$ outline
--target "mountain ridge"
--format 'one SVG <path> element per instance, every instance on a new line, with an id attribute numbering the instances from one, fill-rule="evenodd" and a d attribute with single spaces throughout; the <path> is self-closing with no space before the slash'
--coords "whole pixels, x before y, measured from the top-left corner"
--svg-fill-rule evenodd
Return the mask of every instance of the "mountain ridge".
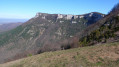
<path id="1" fill-rule="evenodd" d="M 0 55 L 1 62 L 4 62 L 16 59 L 21 58 L 28 55 L 29 54 L 34 54 L 41 53 L 47 51 L 53 51 L 65 49 L 69 49 L 69 48 L 73 47 L 73 43 L 72 46 L 70 46 L 68 45 L 74 41 L 68 41 L 69 38 L 71 38 L 77 33 L 84 29 L 90 25 L 94 23 L 103 17 L 102 14 L 94 14 L 91 16 L 88 14 L 81 18 L 80 17 L 76 18 L 75 18 L 71 15 L 65 16 L 67 15 L 63 16 L 66 18 L 63 18 L 57 19 L 58 15 L 50 14 L 46 15 L 46 13 L 44 18 L 44 14 L 42 17 L 40 14 L 35 16 L 39 16 L 35 18 L 32 18 L 25 23 L 10 31 L 0 35 L 0 46 L 1 57 Z M 75 45 L 74 47 L 76 47 Z"/>

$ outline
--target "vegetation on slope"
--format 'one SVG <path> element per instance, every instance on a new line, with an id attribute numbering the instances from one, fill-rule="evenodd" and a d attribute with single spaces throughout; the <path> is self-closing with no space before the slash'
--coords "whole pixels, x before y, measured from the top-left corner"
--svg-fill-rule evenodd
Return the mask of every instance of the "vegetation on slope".
<path id="1" fill-rule="evenodd" d="M 97 22 L 102 23 L 104 24 L 102 24 L 92 31 L 91 30 L 91 34 L 90 32 L 87 36 L 85 36 L 80 39 L 79 40 L 79 46 L 88 46 L 93 45 L 97 43 L 104 43 L 108 41 L 106 40 L 110 40 L 108 39 L 113 38 L 113 40 L 118 39 L 119 39 L 118 36 L 119 34 L 115 34 L 119 31 L 119 14 L 118 16 L 119 12 L 119 4 L 117 4 L 106 17 L 99 21 Z M 92 28 L 94 27 L 90 28 L 90 29 L 94 29 Z M 94 28 L 96 27 L 95 25 Z"/>
<path id="2" fill-rule="evenodd" d="M 111 19 L 105 22 L 106 23 L 99 28 L 100 29 L 95 30 L 89 34 L 89 35 L 82 38 L 82 40 L 81 38 L 79 42 L 80 46 L 86 46 L 95 44 L 97 42 L 106 42 L 107 40 L 108 39 L 113 37 L 117 37 L 118 36 L 114 33 L 118 31 L 119 31 L 119 16 L 115 16 L 117 17 L 114 17 Z"/>
<path id="3" fill-rule="evenodd" d="M 14 29 L 7 32 L 5 32 L 1 34 L 0 35 L 0 46 L 2 46 L 7 43 L 11 40 L 14 41 L 12 40 L 16 40 L 14 39 L 17 35 L 18 34 L 23 30 L 23 27 L 22 26 L 18 26 L 18 27 Z"/>
<path id="4" fill-rule="evenodd" d="M 73 49 L 67 50 L 58 51 L 54 52 L 49 52 L 43 53 L 39 55 L 34 56 L 30 56 L 30 57 L 14 61 L 3 64 L 0 65 L 0 67 L 119 67 L 119 42 L 114 42 L 116 43 L 109 43 L 101 45 L 86 47 Z"/>

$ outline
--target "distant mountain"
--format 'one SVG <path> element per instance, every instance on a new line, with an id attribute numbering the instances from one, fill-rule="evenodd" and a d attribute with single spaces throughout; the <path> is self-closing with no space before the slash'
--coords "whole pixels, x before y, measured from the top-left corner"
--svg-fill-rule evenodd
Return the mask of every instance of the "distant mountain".
<path id="1" fill-rule="evenodd" d="M 17 22 L 15 23 L 8 23 L 0 24 L 0 33 L 11 30 L 22 24 L 21 22 Z"/>
<path id="2" fill-rule="evenodd" d="M 72 38 L 72 37 L 76 36 L 75 35 L 83 30 L 89 26 L 93 24 L 97 21 L 103 18 L 106 15 L 99 13 L 95 12 L 91 12 L 93 13 L 90 13 L 82 15 L 72 15 L 56 14 L 38 13 L 37 13 L 35 17 L 31 18 L 30 20 L 14 29 L 5 33 L 0 35 L 0 60 L 1 64 L 3 62 L 12 60 L 20 58 L 28 55 L 29 54 L 34 54 L 41 53 L 47 51 L 52 51 L 66 49 L 71 48 L 72 47 L 68 45 L 73 41 L 68 39 Z"/>

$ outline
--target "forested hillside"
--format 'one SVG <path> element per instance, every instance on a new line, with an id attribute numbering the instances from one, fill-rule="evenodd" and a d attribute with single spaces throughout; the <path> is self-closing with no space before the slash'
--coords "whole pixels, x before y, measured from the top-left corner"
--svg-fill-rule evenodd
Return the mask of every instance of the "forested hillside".
<path id="1" fill-rule="evenodd" d="M 88 35 L 83 37 L 79 40 L 79 45 L 82 46 L 88 46 L 100 43 L 113 42 L 118 41 L 119 39 L 118 35 L 119 37 L 119 32 L 118 34 L 119 30 L 119 4 L 117 4 L 111 11 L 109 14 L 99 21 L 97 21 L 101 23 L 99 24 L 98 25 L 97 29 L 96 29 L 91 32 L 89 30 L 90 34 L 86 34 Z M 89 29 L 92 29 L 96 26 L 93 27 Z M 95 23 L 94 25 L 96 25 Z"/>

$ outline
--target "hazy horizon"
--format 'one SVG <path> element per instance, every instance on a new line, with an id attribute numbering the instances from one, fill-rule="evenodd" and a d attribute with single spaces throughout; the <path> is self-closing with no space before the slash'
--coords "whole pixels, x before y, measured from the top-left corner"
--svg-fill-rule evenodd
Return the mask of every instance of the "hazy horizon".
<path id="1" fill-rule="evenodd" d="M 15 23 L 22 22 L 23 23 L 29 20 L 30 19 L 20 19 L 8 18 L 0 18 L 0 24 L 4 24 L 11 23 Z"/>

